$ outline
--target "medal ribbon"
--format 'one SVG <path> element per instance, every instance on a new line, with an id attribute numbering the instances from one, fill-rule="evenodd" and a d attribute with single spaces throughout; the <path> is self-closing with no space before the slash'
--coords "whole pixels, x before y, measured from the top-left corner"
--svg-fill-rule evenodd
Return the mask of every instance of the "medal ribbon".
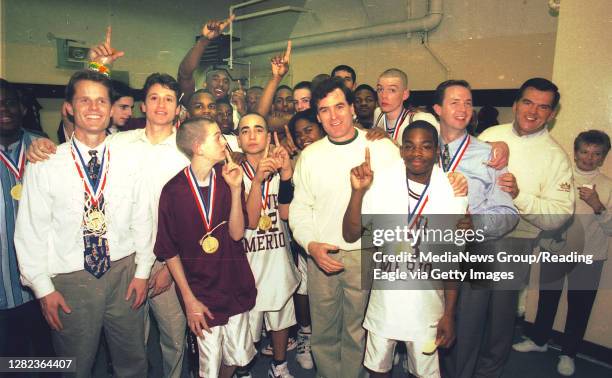
<path id="1" fill-rule="evenodd" d="M 262 209 L 265 211 L 267 208 L 269 194 L 269 190 L 273 174 L 269 176 L 262 184 L 261 188 L 262 194 Z M 247 177 L 252 181 L 254 180 L 256 170 L 254 168 L 247 160 L 241 165 Z"/>
<path id="2" fill-rule="evenodd" d="M 71 154 L 77 170 L 84 184 L 85 191 L 89 196 L 93 206 L 97 206 L 106 184 L 108 170 L 110 158 L 110 152 L 106 146 L 102 153 L 102 160 L 101 160 L 96 182 L 91 181 L 88 174 L 86 173 L 88 168 L 84 161 L 82 156 L 77 147 L 74 138 L 71 139 Z M 77 160 L 76 155 L 80 158 Z"/>
<path id="3" fill-rule="evenodd" d="M 214 205 L 216 194 L 216 173 L 214 169 L 211 169 L 209 182 L 209 192 L 207 198 L 204 197 L 197 183 L 195 176 L 190 165 L 183 170 L 188 180 L 189 185 L 195 200 L 207 233 L 211 233 L 213 214 Z"/>
<path id="4" fill-rule="evenodd" d="M 409 113 L 407 109 L 403 108 L 400 114 L 396 120 L 393 129 L 389 129 L 388 127 L 387 120 L 387 115 L 385 115 L 383 119 L 384 123 L 385 130 L 387 131 L 394 141 L 396 141 L 399 136 L 399 131 L 401 127 L 400 127 Z"/>
<path id="5" fill-rule="evenodd" d="M 0 159 L 5 165 L 14 175 L 19 182 L 22 178 L 25 166 L 25 144 L 23 138 L 19 145 L 17 155 L 17 162 L 14 162 L 11 158 L 8 152 L 0 150 Z"/>
<path id="6" fill-rule="evenodd" d="M 458 166 L 462 158 L 470 143 L 471 139 L 470 135 L 466 134 L 458 149 L 455 153 L 449 164 L 449 167 L 444 167 L 441 156 L 440 157 L 440 165 L 445 172 L 454 172 Z"/>
<path id="7" fill-rule="evenodd" d="M 420 217 L 423 211 L 429 200 L 429 192 L 428 194 L 430 184 L 428 183 L 421 194 L 419 199 L 416 205 L 411 212 L 409 208 L 409 213 L 408 220 L 409 228 L 413 228 Z M 407 183 L 408 186 L 408 180 Z"/>

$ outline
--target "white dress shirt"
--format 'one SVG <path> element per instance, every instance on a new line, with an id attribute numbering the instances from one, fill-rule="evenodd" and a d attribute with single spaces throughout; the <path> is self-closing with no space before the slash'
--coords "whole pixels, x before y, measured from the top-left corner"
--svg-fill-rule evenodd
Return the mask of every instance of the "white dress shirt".
<path id="1" fill-rule="evenodd" d="M 166 183 L 190 163 L 189 159 L 182 153 L 178 149 L 176 143 L 176 130 L 173 128 L 172 134 L 162 141 L 154 145 L 147 137 L 144 129 L 138 129 L 114 134 L 110 139 L 112 145 L 119 144 L 126 145 L 132 151 L 130 158 L 137 163 L 139 167 L 139 171 L 143 174 L 149 196 L 150 201 L 148 205 L 152 221 L 152 227 L 154 239 L 157 233 L 157 227 L 159 200 L 162 190 Z"/>
<path id="2" fill-rule="evenodd" d="M 44 297 L 55 290 L 51 278 L 58 274 L 76 272 L 84 269 L 83 215 L 84 211 L 84 184 L 76 168 L 71 152 L 70 142 L 58 146 L 57 153 L 45 161 L 29 165 L 25 175 L 23 193 L 16 225 L 15 242 L 23 284 L 32 288 L 37 298 Z M 107 229 L 105 236 L 108 240 L 111 263 L 135 253 L 136 269 L 135 278 L 147 279 L 154 260 L 153 248 L 152 219 L 147 205 L 150 201 L 150 195 L 138 165 L 138 161 L 133 158 L 133 151 L 126 145 L 107 143 L 110 154 L 107 181 L 104 189 L 105 213 Z M 79 149 L 86 165 L 89 160 L 88 147 L 81 145 Z M 97 157 L 101 160 L 104 143 L 96 148 L 100 150 Z"/>

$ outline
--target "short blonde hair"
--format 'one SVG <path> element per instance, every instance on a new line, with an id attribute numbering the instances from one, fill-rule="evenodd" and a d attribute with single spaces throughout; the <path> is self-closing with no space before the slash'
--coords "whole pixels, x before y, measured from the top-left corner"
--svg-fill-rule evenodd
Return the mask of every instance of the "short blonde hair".
<path id="1" fill-rule="evenodd" d="M 405 89 L 409 88 L 408 87 L 408 78 L 406 74 L 406 73 L 399 69 L 395 68 L 391 68 L 386 70 L 379 76 L 379 79 L 385 77 L 390 77 L 399 78 L 401 81 L 404 88 Z"/>
<path id="2" fill-rule="evenodd" d="M 180 125 L 177 131 L 176 140 L 177 148 L 186 156 L 191 160 L 193 157 L 194 153 L 193 149 L 195 142 L 203 142 L 207 136 L 205 126 L 211 124 L 216 124 L 216 122 L 210 118 L 206 117 L 193 117 L 195 118 L 190 118 Z"/>

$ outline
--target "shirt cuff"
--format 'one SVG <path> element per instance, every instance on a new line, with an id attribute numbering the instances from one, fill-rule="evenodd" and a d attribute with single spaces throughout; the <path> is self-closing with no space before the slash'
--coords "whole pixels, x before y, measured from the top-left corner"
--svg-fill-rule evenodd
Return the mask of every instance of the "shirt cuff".
<path id="1" fill-rule="evenodd" d="M 31 287 L 37 299 L 40 299 L 55 291 L 55 288 L 52 282 L 50 277 L 44 276 L 46 277 L 39 277 L 36 281 L 32 283 Z"/>
<path id="2" fill-rule="evenodd" d="M 520 214 L 524 213 L 524 209 L 528 207 L 529 196 L 528 195 L 523 193 L 523 191 L 519 191 L 517 197 L 513 200 L 514 204 L 519 211 Z"/>
<path id="3" fill-rule="evenodd" d="M 141 264 L 137 264 L 134 276 L 135 278 L 144 279 L 148 279 L 150 275 L 152 264 L 147 264 L 139 263 Z"/>
<path id="4" fill-rule="evenodd" d="M 308 249 L 308 245 L 312 242 L 316 241 L 315 240 L 309 239 L 305 241 L 304 245 L 302 245 L 303 248 L 307 254 L 308 255 L 310 255 L 310 253 Z"/>

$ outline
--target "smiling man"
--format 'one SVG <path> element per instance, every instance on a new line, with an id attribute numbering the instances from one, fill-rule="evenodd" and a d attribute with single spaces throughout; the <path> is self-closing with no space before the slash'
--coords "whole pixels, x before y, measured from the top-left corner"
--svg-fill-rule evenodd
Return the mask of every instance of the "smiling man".
<path id="1" fill-rule="evenodd" d="M 144 310 L 142 306 L 146 298 L 149 273 L 154 260 L 151 218 L 148 208 L 146 191 L 137 161 L 130 159 L 131 148 L 108 143 L 105 130 L 111 117 L 110 80 L 99 72 L 79 71 L 72 76 L 66 90 L 67 111 L 74 118 L 75 130 L 70 142 L 62 144 L 48 160 L 28 167 L 25 174 L 23 195 L 15 231 L 15 242 L 23 282 L 32 289 L 39 301 L 44 315 L 53 332 L 54 345 L 59 356 L 76 358 L 77 377 L 90 377 L 99 342 L 100 334 L 103 328 L 112 354 L 114 373 L 118 376 L 146 376 L 147 368 L 144 337 Z"/>
<path id="2" fill-rule="evenodd" d="M 552 138 L 546 129 L 547 123 L 554 118 L 560 97 L 557 87 L 547 79 L 533 78 L 525 82 L 519 90 L 513 106 L 514 123 L 490 127 L 480 135 L 480 139 L 487 141 L 506 141 L 510 150 L 508 171 L 495 178 L 494 185 L 510 195 L 520 215 L 520 220 L 514 229 L 500 241 L 496 250 L 510 250 L 516 253 L 530 254 L 541 231 L 558 229 L 571 215 L 574 208 L 574 194 L 570 161 L 564 151 Z M 461 377 L 500 376 L 509 354 L 513 338 L 514 324 L 518 298 L 518 290 L 486 290 L 476 290 L 473 283 L 463 284 L 461 289 L 457 325 L 458 330 L 455 361 L 456 370 L 452 376 Z M 529 266 L 525 265 L 513 267 L 516 285 L 511 289 L 517 289 L 520 284 L 526 284 L 529 278 Z M 455 111 L 464 111 L 462 104 L 455 104 Z"/>
<path id="3" fill-rule="evenodd" d="M 327 135 L 303 150 L 298 160 L 293 178 L 295 186 L 295 196 L 290 206 L 289 219 L 295 238 L 313 258 L 308 260 L 308 293 L 310 297 L 312 324 L 311 347 L 319 375 L 328 378 L 365 377 L 365 371 L 358 361 L 362 361 L 365 347 L 365 332 L 362 325 L 368 294 L 361 288 L 362 254 L 360 239 L 350 243 L 345 242 L 342 236 L 342 219 L 338 215 L 344 213 L 351 194 L 351 186 L 348 177 L 350 170 L 361 162 L 366 146 L 372 151 L 372 166 L 374 170 L 401 160 L 398 148 L 387 138 L 375 141 L 367 141 L 364 132 L 353 127 L 354 95 L 338 77 L 325 80 L 314 89 L 312 96 L 312 105 Z"/>

